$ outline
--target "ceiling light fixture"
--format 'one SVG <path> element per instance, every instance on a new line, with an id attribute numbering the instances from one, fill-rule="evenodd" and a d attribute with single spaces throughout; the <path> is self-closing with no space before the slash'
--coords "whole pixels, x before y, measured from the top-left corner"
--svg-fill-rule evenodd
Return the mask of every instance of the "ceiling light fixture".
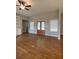
<path id="1" fill-rule="evenodd" d="M 16 5 L 16 6 L 20 6 L 19 10 L 23 10 L 24 9 L 29 11 L 29 9 L 28 8 L 32 6 L 30 5 L 28 5 L 26 1 L 22 0 L 18 0 L 18 1 L 20 5 Z"/>
<path id="2" fill-rule="evenodd" d="M 25 9 L 25 7 L 21 4 L 20 8 L 23 9 Z"/>

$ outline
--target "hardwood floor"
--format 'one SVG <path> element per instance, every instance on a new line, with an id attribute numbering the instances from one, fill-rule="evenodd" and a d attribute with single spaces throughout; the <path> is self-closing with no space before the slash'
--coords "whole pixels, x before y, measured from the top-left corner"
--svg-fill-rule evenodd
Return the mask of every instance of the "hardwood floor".
<path id="1" fill-rule="evenodd" d="M 63 49 L 62 45 L 62 41 L 57 39 L 58 38 L 53 37 L 41 36 L 34 35 L 30 34 L 22 34 L 22 35 L 16 38 L 16 59 L 63 59 L 63 55 L 62 52 L 63 50 L 62 47 Z"/>

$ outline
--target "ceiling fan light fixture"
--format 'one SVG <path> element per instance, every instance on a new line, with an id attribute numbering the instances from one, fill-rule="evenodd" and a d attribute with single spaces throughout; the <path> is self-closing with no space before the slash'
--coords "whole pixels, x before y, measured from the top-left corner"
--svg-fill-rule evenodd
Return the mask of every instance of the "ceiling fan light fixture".
<path id="1" fill-rule="evenodd" d="M 29 11 L 29 8 L 32 6 L 30 4 L 26 4 L 28 3 L 22 0 L 18 0 L 18 1 L 20 5 L 15 5 L 18 6 L 19 6 L 19 10 L 24 10 L 24 9 Z"/>
<path id="2" fill-rule="evenodd" d="M 22 4 L 20 7 L 21 9 L 25 9 L 25 8 Z"/>

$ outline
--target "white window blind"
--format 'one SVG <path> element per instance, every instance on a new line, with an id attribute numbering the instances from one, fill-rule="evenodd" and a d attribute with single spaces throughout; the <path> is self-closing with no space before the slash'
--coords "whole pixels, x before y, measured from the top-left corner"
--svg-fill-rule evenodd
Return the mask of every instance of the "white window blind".
<path id="1" fill-rule="evenodd" d="M 30 22 L 30 30 L 34 30 L 34 22 Z"/>
<path id="2" fill-rule="evenodd" d="M 58 20 L 51 20 L 50 23 L 50 31 L 58 31 Z"/>

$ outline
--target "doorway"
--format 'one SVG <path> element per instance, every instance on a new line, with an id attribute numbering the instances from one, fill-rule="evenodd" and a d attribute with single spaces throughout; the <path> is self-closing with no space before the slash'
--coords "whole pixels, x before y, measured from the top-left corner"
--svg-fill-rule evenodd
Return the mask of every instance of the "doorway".
<path id="1" fill-rule="evenodd" d="M 26 33 L 28 33 L 28 21 L 27 20 L 23 20 L 22 23 L 23 30 L 23 34 Z"/>
<path id="2" fill-rule="evenodd" d="M 45 35 L 45 22 L 43 21 L 38 21 L 37 24 L 37 35 Z"/>

